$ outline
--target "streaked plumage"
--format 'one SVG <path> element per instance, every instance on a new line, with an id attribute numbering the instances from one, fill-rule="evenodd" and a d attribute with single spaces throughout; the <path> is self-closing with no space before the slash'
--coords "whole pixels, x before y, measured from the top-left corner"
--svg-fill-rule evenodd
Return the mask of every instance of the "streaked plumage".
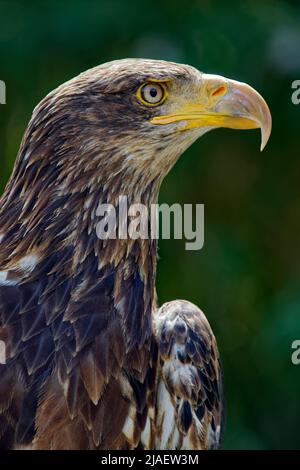
<path id="1" fill-rule="evenodd" d="M 12 176 L 1 199 L 0 220 L 0 339 L 6 343 L 7 365 L 0 365 L 0 448 L 62 449 L 215 448 L 219 445 L 222 426 L 222 376 L 216 343 L 206 318 L 194 305 L 177 301 L 166 305 L 157 311 L 155 289 L 157 240 L 99 240 L 96 234 L 97 208 L 100 202 L 117 203 L 119 194 L 126 194 L 131 202 L 141 202 L 148 207 L 157 201 L 160 183 L 186 148 L 201 135 L 218 126 L 245 128 L 261 127 L 264 145 L 270 133 L 270 119 L 267 106 L 252 88 L 219 77 L 202 74 L 192 67 L 159 61 L 132 60 L 108 63 L 85 72 L 48 95 L 35 109 L 22 143 Z M 168 91 L 165 101 L 158 106 L 148 106 L 138 98 L 137 90 L 148 81 L 162 82 Z"/>

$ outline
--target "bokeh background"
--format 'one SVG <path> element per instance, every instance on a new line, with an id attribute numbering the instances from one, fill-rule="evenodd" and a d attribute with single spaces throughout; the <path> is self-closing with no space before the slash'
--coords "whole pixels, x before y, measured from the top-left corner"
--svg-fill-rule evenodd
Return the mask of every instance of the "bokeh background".
<path id="1" fill-rule="evenodd" d="M 12 169 L 21 138 L 33 108 L 45 94 L 64 81 L 86 69 L 106 61 L 127 57 L 158 58 L 188 63 L 206 72 L 216 73 L 249 83 L 262 93 L 270 105 L 274 120 L 273 135 L 263 155 L 259 151 L 260 132 L 215 131 L 203 137 L 187 151 L 165 181 L 161 193 L 161 202 L 205 203 L 205 247 L 199 252 L 185 251 L 184 241 L 161 241 L 157 286 L 160 302 L 176 298 L 186 298 L 196 303 L 205 311 L 216 333 L 224 363 L 227 404 L 227 422 L 224 447 L 228 449 L 300 449 L 300 368 L 291 363 L 291 343 L 300 336 L 300 107 L 291 103 L 291 83 L 300 77 L 300 3 L 290 1 L 254 1 L 229 2 L 202 0 L 128 0 L 0 1 L 0 78 L 7 84 L 7 104 L 0 107 L 0 187 L 2 191 Z"/>

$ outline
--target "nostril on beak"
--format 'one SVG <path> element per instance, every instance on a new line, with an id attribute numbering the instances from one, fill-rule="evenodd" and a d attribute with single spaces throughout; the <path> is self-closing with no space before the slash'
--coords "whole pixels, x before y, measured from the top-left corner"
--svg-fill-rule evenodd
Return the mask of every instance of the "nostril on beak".
<path id="1" fill-rule="evenodd" d="M 222 85 L 222 86 L 219 87 L 213 91 L 212 96 L 214 97 L 218 97 L 223 96 L 226 92 L 226 87 Z"/>

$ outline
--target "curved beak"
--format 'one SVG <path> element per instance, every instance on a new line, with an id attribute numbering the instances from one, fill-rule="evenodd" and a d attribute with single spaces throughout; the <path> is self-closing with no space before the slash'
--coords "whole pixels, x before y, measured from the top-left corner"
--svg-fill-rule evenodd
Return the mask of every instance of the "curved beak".
<path id="1" fill-rule="evenodd" d="M 261 150 L 263 150 L 267 143 L 271 134 L 272 122 L 271 114 L 267 104 L 260 94 L 247 84 L 225 78 L 217 75 L 203 74 L 201 84 L 195 98 L 181 101 L 172 114 L 161 116 L 156 116 L 151 120 L 152 124 L 160 124 L 160 125 L 183 121 L 186 124 L 179 128 L 180 131 L 194 128 L 213 127 L 222 127 L 236 129 L 261 129 Z"/>

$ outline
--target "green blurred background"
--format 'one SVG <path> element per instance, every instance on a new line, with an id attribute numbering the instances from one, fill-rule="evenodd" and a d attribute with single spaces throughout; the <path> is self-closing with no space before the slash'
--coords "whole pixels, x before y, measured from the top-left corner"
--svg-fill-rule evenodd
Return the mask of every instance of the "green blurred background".
<path id="1" fill-rule="evenodd" d="M 259 153 L 259 131 L 245 132 L 219 130 L 206 135 L 190 148 L 163 183 L 161 202 L 205 203 L 205 248 L 199 252 L 185 251 L 184 241 L 161 241 L 157 286 L 160 302 L 176 298 L 186 298 L 198 304 L 206 313 L 216 334 L 224 363 L 227 405 L 227 423 L 224 447 L 228 449 L 267 449 L 300 448 L 300 368 L 291 364 L 291 342 L 300 338 L 300 128 L 300 107 L 291 103 L 291 82 L 300 78 L 300 3 L 291 1 L 229 2 L 202 0 L 142 0 L 0 1 L 0 78 L 7 84 L 7 105 L 0 107 L 0 187 L 2 191 L 13 166 L 21 138 L 33 108 L 45 94 L 61 83 L 82 71 L 105 61 L 128 57 L 158 58 L 188 63 L 206 72 L 216 73 L 249 83 L 261 92 L 270 105 L 274 121 L 273 134 L 264 154 Z"/>

